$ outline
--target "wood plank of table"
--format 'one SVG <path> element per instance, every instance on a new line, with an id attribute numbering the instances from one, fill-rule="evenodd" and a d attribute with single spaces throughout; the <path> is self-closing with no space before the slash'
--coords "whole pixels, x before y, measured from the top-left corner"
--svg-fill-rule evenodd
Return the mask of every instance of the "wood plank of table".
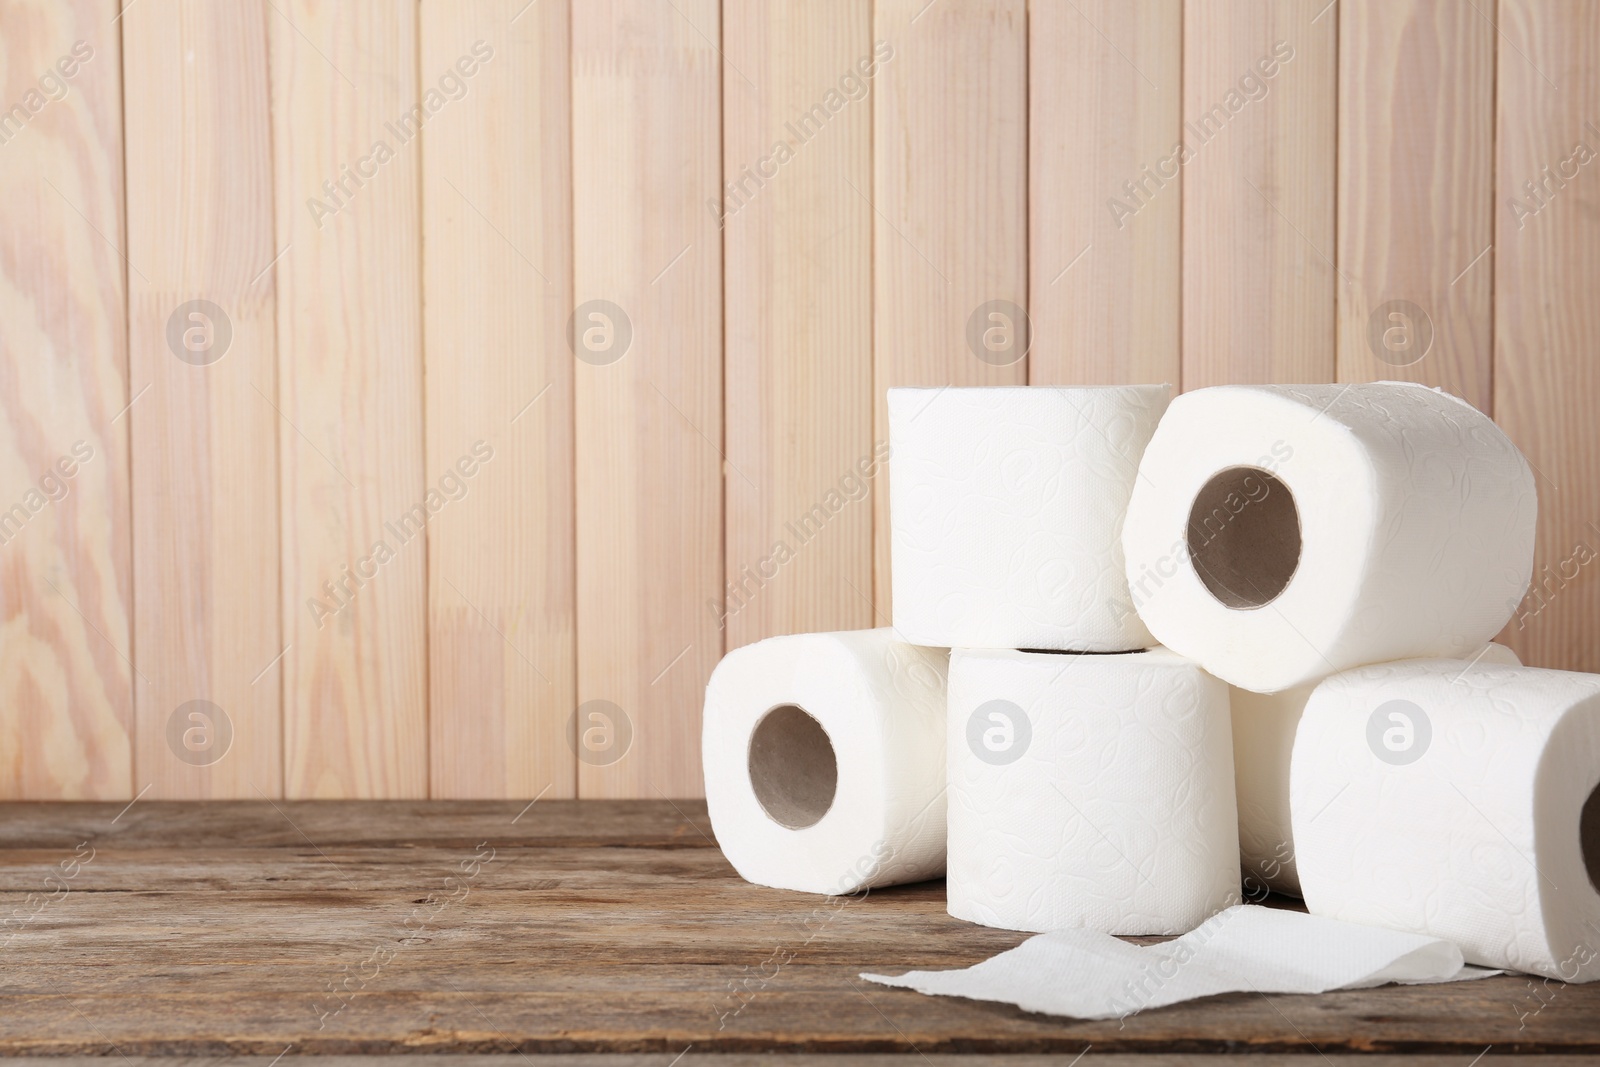
<path id="1" fill-rule="evenodd" d="M 1096 1023 L 1029 1014 L 1015 1008 L 863 984 L 858 972 L 969 966 L 1028 936 L 959 922 L 946 915 L 942 882 L 878 890 L 854 900 L 768 890 L 742 882 L 706 838 L 701 801 L 541 801 L 519 812 L 511 802 L 221 802 L 200 806 L 142 800 L 130 805 L 0 805 L 0 915 L 25 914 L 10 925 L 0 1051 L 32 1054 L 247 1055 L 449 1053 L 674 1055 L 841 1054 L 963 1055 L 1111 1053 L 1161 1055 L 1231 1052 L 1313 1054 L 1433 1053 L 1468 1062 L 1490 1044 L 1500 1053 L 1600 1053 L 1600 984 L 1568 986 L 1508 976 L 1441 986 L 1391 987 L 1314 996 L 1236 994 Z"/>
<path id="2" fill-rule="evenodd" d="M 1495 28 L 1480 9 L 1448 0 L 1347 0 L 1339 8 L 1338 264 L 1348 283 L 1338 286 L 1338 377 L 1339 381 L 1406 380 L 1441 387 L 1488 412 L 1491 404 L 1494 159 Z"/>
<path id="3" fill-rule="evenodd" d="M 1033 3 L 1029 10 L 1028 301 L 1034 344 L 1028 364 L 1030 385 L 1180 382 L 1181 160 L 1174 150 L 1181 138 L 1183 5 L 1177 0 L 1137 5 L 1108 0 Z"/>
<path id="4" fill-rule="evenodd" d="M 282 796 L 277 414 L 262 396 L 277 396 L 272 167 L 265 7 L 258 3 L 216 5 L 197 0 L 152 0 L 129 9 L 122 18 L 127 140 L 129 258 L 140 270 L 130 273 L 129 376 L 141 401 L 130 410 L 135 604 L 134 656 L 148 682 L 136 691 L 135 778 L 152 798 Z"/>
<path id="5" fill-rule="evenodd" d="M 1592 159 L 1600 144 L 1600 116 L 1592 109 L 1600 89 L 1600 7 L 1578 3 L 1549 4 L 1507 0 L 1499 11 L 1497 197 L 1495 212 L 1495 415 L 1536 469 L 1540 517 L 1533 586 L 1503 636 L 1529 665 L 1600 672 L 1600 587 L 1589 572 L 1600 549 L 1600 428 L 1592 414 L 1600 395 L 1600 306 L 1593 297 L 1600 286 L 1600 188 Z"/>
<path id="6" fill-rule="evenodd" d="M 425 525 L 435 506 L 425 496 L 423 465 L 418 154 L 417 23 L 413 9 L 376 0 L 335 8 L 308 0 L 284 0 L 267 12 L 274 126 L 280 388 L 278 398 L 262 391 L 261 401 L 276 407 L 282 471 L 285 795 L 293 797 L 416 797 L 427 792 Z"/>
<path id="7" fill-rule="evenodd" d="M 429 749 L 433 797 L 569 797 L 574 794 L 576 761 L 565 737 L 575 695 L 572 389 L 572 357 L 564 338 L 571 308 L 572 258 L 568 7 L 558 3 L 528 8 L 526 0 L 427 1 L 420 6 L 423 86 L 459 97 L 423 139 L 427 482 L 455 499 L 429 523 Z"/>
<path id="8" fill-rule="evenodd" d="M 425 848 L 470 848 L 489 833 L 499 840 L 528 847 L 609 846 L 716 849 L 704 801 L 616 800 L 579 802 L 570 800 L 373 801 L 353 802 L 315 800 L 223 801 L 204 805 L 143 799 L 132 802 L 53 804 L 0 801 L 0 850 L 9 853 L 65 848 L 87 839 L 110 842 L 124 850 L 195 848 L 203 852 L 231 847 L 258 849 L 308 849 L 308 839 L 322 847 Z"/>
<path id="9" fill-rule="evenodd" d="M 1025 0 L 981 0 L 960 4 L 929 4 L 924 0 L 876 0 L 873 33 L 892 49 L 874 89 L 874 186 L 869 192 L 874 210 L 874 423 L 876 440 L 888 438 L 886 390 L 898 386 L 986 386 L 1027 384 L 1027 41 Z M 880 626 L 892 618 L 887 470 L 874 485 L 874 589 L 857 591 L 863 600 L 870 591 Z"/>
<path id="10" fill-rule="evenodd" d="M 773 5 L 760 0 L 730 0 L 724 5 L 723 192 L 717 205 L 727 259 L 726 281 L 726 583 L 721 611 L 729 650 L 777 634 L 871 628 L 873 607 L 863 599 L 872 583 L 872 481 L 883 465 L 872 434 L 872 208 L 864 198 L 872 182 L 872 105 L 870 97 L 884 64 L 874 53 L 870 5 L 848 0 L 805 6 Z"/>
<path id="11" fill-rule="evenodd" d="M 182 1050 L 186 1055 L 276 1055 L 290 1044 L 299 1055 L 428 1053 L 653 1053 L 662 1065 L 691 1047 L 698 1053 L 996 1055 L 1051 1053 L 1063 1064 L 1089 1047 L 1104 1053 L 1298 1053 L 1302 1062 L 1321 1055 L 1412 1052 L 1447 1054 L 1464 1064 L 1490 1046 L 1509 1055 L 1594 1055 L 1594 1031 L 1581 1014 L 1599 1008 L 1590 986 L 1567 987 L 1530 1027 L 1535 1033 L 1517 1032 L 1516 1006 L 1533 1003 L 1524 979 L 1498 978 L 1469 983 L 1462 989 L 1390 987 L 1309 997 L 1238 994 L 1155 1011 L 1118 1023 L 1062 1020 L 1001 1006 L 871 986 L 855 978 L 861 962 L 843 966 L 789 965 L 779 989 L 767 989 L 720 1031 L 716 999 L 777 951 L 790 951 L 804 936 L 748 954 L 741 960 L 701 965 L 699 977 L 673 981 L 652 968 L 618 968 L 602 986 L 512 993 L 476 988 L 464 976 L 437 989 L 378 992 L 359 988 L 342 1014 L 331 1015 L 340 1003 L 325 987 L 364 967 L 393 964 L 381 977 L 416 968 L 438 937 L 369 964 L 380 945 L 348 929 L 345 956 L 331 958 L 325 981 L 296 991 L 188 996 L 168 993 L 82 992 L 13 995 L 0 1028 L 0 1046 L 10 1054 L 110 1054 L 112 1043 L 128 1057 Z M 496 946 L 475 943 L 479 973 L 521 967 L 542 948 L 530 938 L 507 936 Z"/>
<path id="12" fill-rule="evenodd" d="M 127 404 L 126 277 L 131 270 L 125 255 L 121 65 L 115 0 L 15 1 L 4 5 L 0 53 L 0 156 L 0 380 L 0 689 L 0 797 L 123 798 L 130 796 L 133 685 Z"/>
<path id="13" fill-rule="evenodd" d="M 1185 5 L 1183 139 L 1193 158 L 1183 169 L 1183 388 L 1232 383 L 1332 381 L 1335 368 L 1335 180 L 1338 5 L 1322 0 L 1290 0 L 1266 5 L 1246 0 L 1203 0 Z"/>
<path id="14" fill-rule="evenodd" d="M 573 6 L 574 315 L 577 483 L 578 701 L 572 717 L 580 796 L 594 797 L 701 795 L 699 711 L 705 683 L 724 649 L 715 611 L 722 597 L 722 240 L 710 209 L 720 190 L 719 8 L 715 1 L 598 0 Z"/>
<path id="15" fill-rule="evenodd" d="M 995 1057 L 980 1053 L 962 1057 L 940 1052 L 938 1060 L 916 1053 L 785 1053 L 783 1063 L 798 1067 L 926 1067 L 930 1064 L 954 1066 L 995 1063 Z M 1094 1055 L 1095 1067 L 1208 1067 L 1232 1062 L 1224 1056 L 1164 1053 L 1114 1053 Z M 660 1054 L 541 1053 L 538 1067 L 662 1067 Z M 521 1053 L 450 1054 L 429 1052 L 429 1060 L 440 1067 L 528 1067 L 528 1058 Z M 295 1060 L 297 1067 L 415 1067 L 408 1055 L 348 1056 L 302 1056 Z M 1388 1056 L 1365 1054 L 1361 1067 L 1462 1067 L 1457 1056 Z M 724 1067 L 754 1067 L 771 1062 L 771 1055 L 759 1053 L 717 1053 L 714 1060 L 690 1051 L 679 1062 L 685 1067 L 708 1063 Z M 1592 1056 L 1498 1056 L 1499 1064 L 1537 1064 L 1541 1067 L 1592 1067 L 1600 1058 Z M 31 1067 L 104 1067 L 103 1056 L 18 1056 L 11 1061 Z M 1044 1054 L 1007 1053 L 1004 1062 L 1009 1067 L 1059 1067 L 1073 1057 Z M 193 1067 L 188 1056 L 124 1056 L 130 1067 Z M 1256 1067 L 1306 1067 L 1303 1056 L 1254 1053 L 1249 1060 Z M 230 1056 L 228 1063 L 240 1067 L 272 1067 L 273 1056 Z"/>

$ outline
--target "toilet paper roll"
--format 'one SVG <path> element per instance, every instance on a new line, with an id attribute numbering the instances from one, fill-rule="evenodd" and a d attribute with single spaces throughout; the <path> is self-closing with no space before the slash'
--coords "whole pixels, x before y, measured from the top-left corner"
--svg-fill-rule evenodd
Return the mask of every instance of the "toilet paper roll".
<path id="1" fill-rule="evenodd" d="M 1600 979 L 1600 709 L 1600 675 L 1436 660 L 1372 666 L 1332 676 L 1316 688 L 1307 705 L 1293 747 L 1290 800 L 1299 876 L 1306 905 L 1315 914 L 1446 938 L 1460 945 L 1468 962 L 1576 981 Z"/>
<path id="2" fill-rule="evenodd" d="M 1418 385 L 1379 383 L 1319 386 L 1224 386 L 1187 393 L 1173 402 L 1144 455 L 1124 528 L 1127 574 L 1136 608 L 1157 640 L 1237 687 L 1264 693 L 1290 688 L 1363 664 L 1433 656 L 1468 657 L 1501 629 L 1523 595 L 1531 574 L 1536 502 L 1532 473 L 1519 451 L 1489 419 L 1453 396 Z"/>
<path id="3" fill-rule="evenodd" d="M 1125 654 L 1082 654 L 956 649 L 950 663 L 948 911 L 952 916 L 992 927 L 1037 931 L 1083 926 L 1115 934 L 1183 933 L 1239 898 L 1238 843 L 1226 685 L 1167 649 Z"/>
<path id="4" fill-rule="evenodd" d="M 1148 647 L 1153 641 L 1133 608 L 1124 574 L 1120 539 L 1123 517 L 1141 455 L 1168 403 L 1169 386 L 889 389 L 893 617 L 895 626 L 906 639 L 922 645 L 1115 651 Z"/>
<path id="5" fill-rule="evenodd" d="M 886 629 L 775 637 L 729 652 L 716 667 L 706 689 L 702 742 L 707 806 L 719 846 L 741 877 L 761 885 L 815 893 L 846 894 L 872 887 L 939 877 L 945 863 L 945 650 L 908 646 Z"/>
<path id="6" fill-rule="evenodd" d="M 1295 860 L 1290 801 L 1290 765 L 1296 729 L 1315 685 L 1262 695 L 1231 686 L 1232 730 L 1244 895 L 1247 900 L 1259 899 L 1269 890 L 1300 896 L 1300 885 Z M 1503 645 L 1490 644 L 1461 664 L 1474 663 L 1519 666 L 1520 661 L 1512 650 Z"/>

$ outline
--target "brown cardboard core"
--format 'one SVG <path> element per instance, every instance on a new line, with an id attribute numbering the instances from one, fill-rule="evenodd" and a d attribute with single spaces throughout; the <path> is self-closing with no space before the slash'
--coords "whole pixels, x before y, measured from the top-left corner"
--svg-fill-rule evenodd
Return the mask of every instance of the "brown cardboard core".
<path id="1" fill-rule="evenodd" d="M 752 734 L 749 749 L 749 776 L 756 797 L 769 818 L 790 829 L 800 829 L 814 825 L 829 811 L 835 795 L 838 771 L 836 753 L 822 724 L 797 705 L 781 705 L 772 709 L 758 722 Z"/>
<path id="2" fill-rule="evenodd" d="M 1029 654 L 1088 656 L 1110 656 L 1141 654 L 1149 650 L 1141 648 L 1137 649 L 1106 651 L 1078 651 L 1070 650 L 1022 648 L 1017 651 Z"/>
<path id="3" fill-rule="evenodd" d="M 1596 786 L 1587 799 L 1581 811 L 1580 822 L 1580 843 L 1582 858 L 1591 883 L 1597 892 L 1600 892 L 1600 786 Z"/>
<path id="4" fill-rule="evenodd" d="M 1205 587 L 1226 607 L 1251 610 L 1268 604 L 1284 591 L 1297 569 L 1302 548 L 1298 509 L 1286 484 L 1265 469 L 1240 465 L 1217 472 L 1200 490 L 1194 500 L 1188 522 L 1187 541 L 1193 568 Z"/>

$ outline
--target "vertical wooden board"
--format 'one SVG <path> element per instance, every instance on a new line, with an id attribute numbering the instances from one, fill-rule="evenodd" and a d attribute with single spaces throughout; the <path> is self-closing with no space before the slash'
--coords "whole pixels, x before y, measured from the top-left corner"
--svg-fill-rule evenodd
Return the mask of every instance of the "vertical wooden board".
<path id="1" fill-rule="evenodd" d="M 1032 384 L 1179 383 L 1181 165 L 1179 161 L 1183 18 L 1182 0 L 1164 0 L 1136 5 L 1120 0 L 1085 0 L 1073 4 L 1033 0 L 1029 18 L 1028 194 L 1029 312 L 1033 327 L 1028 369 Z"/>
<path id="2" fill-rule="evenodd" d="M 0 724 L 0 797 L 35 799 L 110 799 L 130 797 L 132 695 L 127 428 L 126 288 L 120 52 L 115 0 L 5 0 L 0 5 L 0 325 Z"/>
<path id="3" fill-rule="evenodd" d="M 1348 283 L 1338 286 L 1338 377 L 1340 381 L 1409 380 L 1442 387 L 1488 412 L 1490 404 L 1495 29 L 1474 6 L 1449 0 L 1344 0 L 1339 9 L 1338 265 Z"/>
<path id="4" fill-rule="evenodd" d="M 282 793 L 279 611 L 278 416 L 259 394 L 276 396 L 272 172 L 265 5 L 253 2 L 218 5 L 199 0 L 147 0 L 128 9 L 122 19 L 127 127 L 127 190 L 130 273 L 130 387 L 141 399 L 130 411 L 136 661 L 147 682 L 136 689 L 135 778 L 153 784 L 150 797 L 277 797 Z"/>
<path id="5" fill-rule="evenodd" d="M 1233 382 L 1328 382 L 1335 372 L 1335 244 L 1334 213 L 1338 5 L 1330 0 L 1287 0 L 1266 4 L 1250 0 L 1191 0 L 1185 6 L 1183 168 L 1183 385 L 1186 389 Z"/>
<path id="6" fill-rule="evenodd" d="M 453 103 L 441 95 L 424 100 L 417 85 L 416 8 L 375 0 L 335 6 L 308 0 L 281 0 L 269 12 L 276 190 L 280 440 L 282 473 L 285 732 L 286 797 L 424 797 L 427 787 L 425 543 L 428 519 L 449 504 L 442 492 L 424 485 L 419 275 L 418 121 L 448 121 Z"/>
<path id="7" fill-rule="evenodd" d="M 578 707 L 574 712 L 580 796 L 692 796 L 701 794 L 699 713 L 705 683 L 722 650 L 722 636 L 709 606 L 722 592 L 722 303 L 721 236 L 709 207 L 720 187 L 720 34 L 716 1 L 588 0 L 573 7 L 574 347 L 578 594 Z"/>
<path id="8" fill-rule="evenodd" d="M 1021 385 L 1027 382 L 1026 316 L 1027 284 L 1027 18 L 1023 0 L 985 0 L 956 4 L 908 0 L 876 0 L 874 34 L 894 50 L 874 89 L 874 421 L 876 438 L 887 440 L 886 389 L 897 386 Z M 878 477 L 874 497 L 874 596 L 880 623 L 890 618 L 888 478 Z"/>
<path id="9" fill-rule="evenodd" d="M 529 7 L 526 0 L 425 1 L 421 8 L 422 84 L 460 97 L 423 131 L 427 483 L 456 498 L 429 523 L 430 762 L 433 797 L 572 797 L 575 792 L 575 758 L 564 737 L 575 694 L 573 529 L 572 357 L 564 337 L 571 304 L 571 200 L 568 6 L 553 0 Z"/>
<path id="10" fill-rule="evenodd" d="M 1581 671 L 1600 672 L 1600 426 L 1593 413 L 1600 400 L 1600 303 L 1594 298 L 1600 290 L 1600 120 L 1593 107 L 1600 94 L 1600 4 L 1505 0 L 1499 11 L 1494 311 L 1495 315 L 1495 416 L 1535 467 L 1541 515 L 1533 585 L 1504 634 L 1527 664 Z"/>
<path id="11" fill-rule="evenodd" d="M 723 596 L 707 608 L 724 621 L 729 649 L 778 634 L 872 627 L 872 485 L 881 464 L 872 433 L 872 328 L 871 91 L 886 67 L 874 52 L 870 7 L 858 0 L 835 0 L 808 6 L 769 5 L 761 0 L 730 0 L 724 6 L 724 188 L 712 206 L 723 223 L 726 257 L 727 567 Z"/>

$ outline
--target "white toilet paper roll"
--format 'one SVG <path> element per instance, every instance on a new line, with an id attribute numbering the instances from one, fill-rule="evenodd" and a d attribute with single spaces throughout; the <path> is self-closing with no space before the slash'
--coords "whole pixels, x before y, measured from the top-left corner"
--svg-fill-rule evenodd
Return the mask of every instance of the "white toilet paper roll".
<path id="1" fill-rule="evenodd" d="M 1468 657 L 1501 629 L 1524 594 L 1531 572 L 1536 503 L 1532 473 L 1518 450 L 1488 418 L 1455 397 L 1415 384 L 1379 383 L 1319 386 L 1224 386 L 1187 393 L 1173 402 L 1145 453 L 1129 506 L 1123 539 L 1132 598 L 1154 638 L 1237 687 L 1264 693 L 1286 689 L 1362 664 L 1431 656 Z"/>
<path id="2" fill-rule="evenodd" d="M 1153 640 L 1133 609 L 1123 571 L 1121 541 L 1123 516 L 1142 452 L 1168 403 L 1169 386 L 889 389 L 893 615 L 896 629 L 908 640 L 923 645 L 1116 651 L 1149 647 Z"/>
<path id="3" fill-rule="evenodd" d="M 1290 801 L 1290 761 L 1297 727 L 1315 685 L 1308 685 L 1264 695 L 1230 686 L 1232 729 L 1244 895 L 1247 900 L 1260 899 L 1269 889 L 1299 897 L 1300 887 L 1295 861 Z M 1519 666 L 1520 661 L 1512 650 L 1502 645 L 1490 644 L 1460 664 L 1463 668 L 1469 663 Z"/>
<path id="4" fill-rule="evenodd" d="M 948 911 L 957 918 L 1001 928 L 1040 931 L 1083 926 L 1113 934 L 1172 934 L 1185 932 L 1239 898 L 1239 862 L 1226 685 L 1167 649 L 1121 654 L 1082 654 L 956 649 L 950 663 Z"/>
<path id="5" fill-rule="evenodd" d="M 945 860 L 944 706 L 947 651 L 906 645 L 886 629 L 774 637 L 727 653 L 708 683 L 703 720 L 703 755 L 707 805 L 718 843 L 739 874 L 750 882 L 778 888 L 834 895 L 941 876 Z"/>
<path id="6" fill-rule="evenodd" d="M 1292 756 L 1291 800 L 1299 877 L 1306 905 L 1315 914 L 1445 938 L 1461 946 L 1467 961 L 1578 982 L 1600 978 L 1600 705 L 1600 675 L 1436 660 L 1372 666 L 1332 676 L 1316 688 L 1303 714 Z"/>

